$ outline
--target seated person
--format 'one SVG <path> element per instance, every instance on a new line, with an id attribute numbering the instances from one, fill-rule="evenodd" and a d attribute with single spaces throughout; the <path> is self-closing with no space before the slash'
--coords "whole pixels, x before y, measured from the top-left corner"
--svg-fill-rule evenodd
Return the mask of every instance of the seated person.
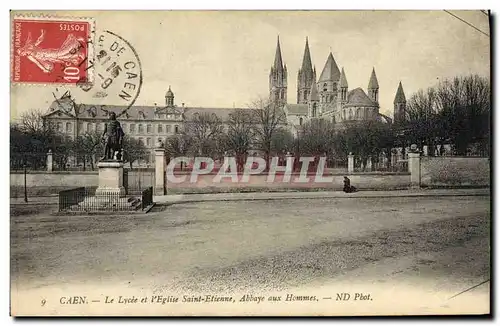
<path id="1" fill-rule="evenodd" d="M 350 179 L 348 177 L 344 176 L 344 184 L 343 191 L 347 193 L 351 193 L 356 191 L 356 189 L 355 187 L 350 185 Z"/>

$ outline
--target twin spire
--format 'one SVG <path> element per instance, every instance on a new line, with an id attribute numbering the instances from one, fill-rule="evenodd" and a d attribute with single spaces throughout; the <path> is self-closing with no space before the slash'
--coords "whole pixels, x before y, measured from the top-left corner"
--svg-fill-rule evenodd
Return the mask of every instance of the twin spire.
<path id="1" fill-rule="evenodd" d="M 274 63 L 273 68 L 276 70 L 283 70 L 283 64 L 281 52 L 279 37 L 279 35 L 278 34 L 277 41 L 277 45 L 276 50 Z"/>

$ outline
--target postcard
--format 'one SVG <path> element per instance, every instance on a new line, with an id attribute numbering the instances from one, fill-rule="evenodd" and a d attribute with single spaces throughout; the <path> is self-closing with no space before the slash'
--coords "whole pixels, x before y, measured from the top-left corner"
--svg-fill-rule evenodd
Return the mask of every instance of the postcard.
<path id="1" fill-rule="evenodd" d="M 489 315 L 491 283 L 491 75 L 490 11 L 479 10 L 389 11 L 312 11 L 11 11 L 10 50 L 10 314 L 15 317 L 30 316 L 334 316 Z"/>

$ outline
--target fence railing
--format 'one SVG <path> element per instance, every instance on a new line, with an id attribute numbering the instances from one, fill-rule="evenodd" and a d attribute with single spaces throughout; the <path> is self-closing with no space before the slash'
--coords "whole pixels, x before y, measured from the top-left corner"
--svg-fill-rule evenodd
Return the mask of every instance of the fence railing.
<path id="1" fill-rule="evenodd" d="M 142 210 L 153 204 L 153 188 L 149 187 L 143 190 L 132 189 L 128 189 L 125 196 L 115 192 L 98 191 L 94 188 L 80 187 L 59 192 L 59 212 L 94 212 L 98 211 L 102 212 L 111 211 L 137 211 Z"/>

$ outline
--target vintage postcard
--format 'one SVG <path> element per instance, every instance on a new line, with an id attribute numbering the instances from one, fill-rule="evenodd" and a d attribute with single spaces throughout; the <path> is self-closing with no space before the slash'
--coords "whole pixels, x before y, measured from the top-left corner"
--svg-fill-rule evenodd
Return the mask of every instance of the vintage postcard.
<path id="1" fill-rule="evenodd" d="M 489 315 L 491 288 L 491 73 L 490 10 L 386 11 L 12 11 L 10 17 L 10 281 L 12 316 L 328 316 Z"/>

